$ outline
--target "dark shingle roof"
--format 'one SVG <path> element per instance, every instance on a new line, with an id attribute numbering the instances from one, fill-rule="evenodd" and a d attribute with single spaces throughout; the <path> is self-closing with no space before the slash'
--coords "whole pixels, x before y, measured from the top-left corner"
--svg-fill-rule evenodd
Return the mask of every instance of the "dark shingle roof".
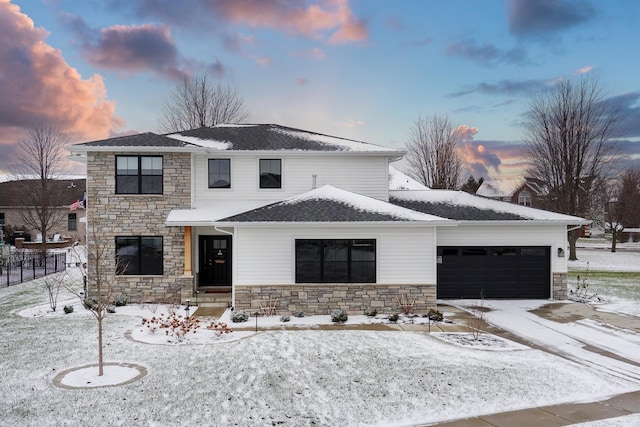
<path id="1" fill-rule="evenodd" d="M 76 145 L 95 147 L 179 147 L 192 146 L 192 144 L 149 132 L 112 138 L 84 143 Z"/>
<path id="2" fill-rule="evenodd" d="M 483 220 L 491 221 L 492 220 L 524 220 L 529 219 L 516 214 L 488 209 L 482 209 L 472 206 L 455 205 L 439 202 L 432 202 L 416 200 L 408 200 L 396 198 L 392 196 L 388 202 L 403 207 L 424 213 L 454 220 L 468 221 Z M 429 190 L 432 191 L 440 191 L 438 190 Z"/>
<path id="3" fill-rule="evenodd" d="M 69 179 L 65 180 L 51 180 L 48 184 L 48 192 L 56 196 L 54 201 L 56 206 L 61 206 L 70 205 L 77 200 L 82 198 L 85 191 L 86 183 L 86 179 Z M 38 180 L 14 180 L 0 183 L 0 206 L 5 207 L 21 207 L 28 203 L 25 198 L 25 195 L 32 193 L 34 185 L 39 185 Z"/>
<path id="4" fill-rule="evenodd" d="M 354 151 L 349 146 L 359 145 L 369 151 L 389 151 L 389 148 L 367 143 L 287 127 L 273 124 L 259 124 L 255 125 L 221 125 L 213 127 L 207 127 L 173 133 L 166 135 L 179 135 L 198 138 L 204 140 L 213 140 L 223 142 L 228 142 L 232 144 L 232 150 L 248 151 L 270 150 L 337 151 Z"/>
<path id="5" fill-rule="evenodd" d="M 362 210 L 355 207 L 335 200 L 317 199 L 299 201 L 295 203 L 279 202 L 219 220 L 219 222 L 359 222 L 382 221 L 407 221 L 407 219 L 387 214 Z"/>

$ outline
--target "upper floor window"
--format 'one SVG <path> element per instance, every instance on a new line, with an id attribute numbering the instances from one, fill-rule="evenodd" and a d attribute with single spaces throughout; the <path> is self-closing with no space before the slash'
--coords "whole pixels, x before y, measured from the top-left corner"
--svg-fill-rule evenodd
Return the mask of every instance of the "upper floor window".
<path id="1" fill-rule="evenodd" d="M 230 159 L 208 159 L 208 184 L 209 188 L 231 188 L 230 169 Z"/>
<path id="2" fill-rule="evenodd" d="M 4 213 L 0 213 L 0 227 L 4 226 L 5 224 L 5 215 Z"/>
<path id="3" fill-rule="evenodd" d="M 75 213 L 69 213 L 68 216 L 68 231 L 76 231 L 77 229 L 77 214 Z"/>
<path id="4" fill-rule="evenodd" d="M 259 159 L 260 184 L 260 188 L 282 188 L 281 177 L 281 159 Z"/>
<path id="5" fill-rule="evenodd" d="M 521 205 L 531 207 L 532 203 L 531 194 L 525 191 L 522 191 L 518 196 L 518 204 Z"/>
<path id="6" fill-rule="evenodd" d="M 163 238 L 152 236 L 127 236 L 125 237 L 116 237 L 116 249 L 117 273 L 127 275 L 163 275 Z"/>
<path id="7" fill-rule="evenodd" d="M 162 194 L 163 188 L 163 160 L 162 156 L 116 156 L 116 194 Z"/>

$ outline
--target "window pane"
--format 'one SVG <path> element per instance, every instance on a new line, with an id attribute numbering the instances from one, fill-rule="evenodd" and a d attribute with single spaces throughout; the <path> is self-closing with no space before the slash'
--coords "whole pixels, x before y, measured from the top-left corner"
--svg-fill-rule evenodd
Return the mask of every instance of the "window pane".
<path id="1" fill-rule="evenodd" d="M 260 188 L 281 188 L 281 159 L 260 159 L 259 163 L 260 173 Z"/>
<path id="2" fill-rule="evenodd" d="M 138 180 L 139 180 L 137 175 L 133 176 L 127 175 L 116 176 L 116 193 L 121 194 L 138 194 Z"/>
<path id="3" fill-rule="evenodd" d="M 209 159 L 209 188 L 230 188 L 230 159 Z"/>
<path id="4" fill-rule="evenodd" d="M 324 256 L 323 281 L 336 283 L 347 282 L 349 281 L 348 262 L 349 248 L 348 241 L 344 240 L 326 240 L 324 246 Z"/>
<path id="5" fill-rule="evenodd" d="M 117 175 L 138 175 L 138 157 L 118 156 L 117 159 Z"/>
<path id="6" fill-rule="evenodd" d="M 135 237 L 116 237 L 116 250 L 117 272 L 119 274 L 132 275 L 139 274 L 139 238 Z"/>
<path id="7" fill-rule="evenodd" d="M 162 157 L 142 157 L 141 160 L 142 175 L 162 175 Z"/>
<path id="8" fill-rule="evenodd" d="M 75 213 L 71 213 L 69 214 L 68 215 L 68 231 L 76 231 L 77 229 L 77 216 Z"/>
<path id="9" fill-rule="evenodd" d="M 162 237 L 141 237 L 141 265 L 140 274 L 151 275 L 163 275 L 163 258 Z"/>
<path id="10" fill-rule="evenodd" d="M 162 176 L 154 175 L 150 175 L 146 176 L 141 176 L 141 194 L 162 194 Z"/>

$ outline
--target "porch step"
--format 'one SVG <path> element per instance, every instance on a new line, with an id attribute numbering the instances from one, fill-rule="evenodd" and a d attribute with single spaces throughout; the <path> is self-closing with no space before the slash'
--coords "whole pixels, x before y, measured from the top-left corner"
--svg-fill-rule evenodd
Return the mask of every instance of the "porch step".
<path id="1" fill-rule="evenodd" d="M 229 293 L 199 293 L 197 297 L 198 298 L 192 297 L 189 302 L 193 305 L 197 305 L 201 307 L 222 307 L 226 308 L 228 304 L 232 299 L 232 295 L 229 291 Z M 183 305 L 186 301 L 182 301 Z"/>

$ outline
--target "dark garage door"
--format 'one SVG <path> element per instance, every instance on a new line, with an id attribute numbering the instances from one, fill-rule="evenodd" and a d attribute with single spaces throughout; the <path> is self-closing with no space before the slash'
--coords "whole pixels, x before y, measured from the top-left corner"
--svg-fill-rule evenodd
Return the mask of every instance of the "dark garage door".
<path id="1" fill-rule="evenodd" d="M 443 299 L 471 298 L 504 299 L 512 298 L 525 299 L 545 299 L 550 297 L 550 247 L 499 247 L 438 247 L 437 282 L 437 297 Z"/>

